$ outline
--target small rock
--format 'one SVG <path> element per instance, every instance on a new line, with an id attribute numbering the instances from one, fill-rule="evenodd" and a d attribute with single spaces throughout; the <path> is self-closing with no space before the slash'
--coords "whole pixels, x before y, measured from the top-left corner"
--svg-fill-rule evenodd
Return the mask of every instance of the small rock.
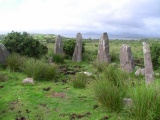
<path id="1" fill-rule="evenodd" d="M 129 98 L 125 98 L 124 97 L 123 102 L 126 106 L 131 107 L 133 103 L 132 101 L 133 100 Z"/>
<path id="2" fill-rule="evenodd" d="M 138 68 L 136 72 L 135 73 L 136 76 L 139 76 L 141 73 L 141 68 Z"/>
<path id="3" fill-rule="evenodd" d="M 22 82 L 22 84 L 34 84 L 33 78 L 25 78 Z"/>
<path id="4" fill-rule="evenodd" d="M 87 75 L 88 76 L 92 76 L 93 74 L 89 72 L 80 72 L 78 73 L 83 73 Z"/>

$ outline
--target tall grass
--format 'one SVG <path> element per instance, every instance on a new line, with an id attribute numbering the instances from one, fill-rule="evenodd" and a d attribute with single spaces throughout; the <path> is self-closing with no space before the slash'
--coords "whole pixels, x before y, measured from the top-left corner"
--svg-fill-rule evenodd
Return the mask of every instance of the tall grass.
<path id="1" fill-rule="evenodd" d="M 114 62 L 118 62 L 119 60 L 119 54 L 114 51 L 116 50 L 112 50 L 110 53 L 111 61 Z"/>
<path id="2" fill-rule="evenodd" d="M 7 59 L 7 64 L 8 68 L 9 68 L 13 71 L 22 71 L 23 64 L 27 61 L 27 57 L 23 56 L 20 55 L 16 53 L 13 53 L 9 55 Z"/>
<path id="3" fill-rule="evenodd" d="M 100 62 L 94 61 L 92 65 L 96 68 L 98 72 L 100 72 L 105 71 L 103 70 L 107 68 L 109 64 L 106 62 Z"/>
<path id="4" fill-rule="evenodd" d="M 53 55 L 52 60 L 53 62 L 58 63 L 64 63 L 64 55 L 58 54 L 53 54 L 52 57 Z"/>
<path id="5" fill-rule="evenodd" d="M 57 75 L 58 71 L 56 67 L 54 66 L 48 65 L 50 64 L 45 63 L 42 61 L 41 60 L 29 59 L 24 65 L 24 66 L 23 70 L 25 74 L 27 74 L 28 77 L 33 77 L 33 79 L 38 80 L 55 80 L 56 82 L 57 78 Z"/>
<path id="6" fill-rule="evenodd" d="M 145 85 L 138 86 L 134 89 L 132 94 L 134 95 L 132 96 L 133 102 L 133 106 L 131 111 L 132 115 L 132 117 L 136 120 L 160 120 L 160 93 L 159 95 L 160 91 L 160 86 L 156 84 L 147 86 L 144 84 Z"/>
<path id="7" fill-rule="evenodd" d="M 85 88 L 87 83 L 87 75 L 86 75 L 83 73 L 77 73 L 75 77 L 76 78 L 72 80 L 73 86 L 75 88 Z"/>
<path id="8" fill-rule="evenodd" d="M 93 86 L 93 90 L 96 98 L 102 105 L 103 106 L 109 109 L 109 110 L 118 112 L 122 110 L 123 108 L 123 102 L 122 102 L 124 97 L 126 96 L 128 87 L 129 87 L 127 81 L 126 83 L 127 76 L 124 76 L 121 71 L 114 66 L 110 65 L 108 65 L 108 67 L 104 69 L 104 70 L 100 76 L 98 76 Z"/>

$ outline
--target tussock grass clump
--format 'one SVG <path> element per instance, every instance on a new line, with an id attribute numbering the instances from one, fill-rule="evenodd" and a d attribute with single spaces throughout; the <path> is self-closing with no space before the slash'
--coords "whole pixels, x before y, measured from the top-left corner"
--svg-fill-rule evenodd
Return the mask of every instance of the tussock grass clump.
<path id="1" fill-rule="evenodd" d="M 53 54 L 52 61 L 56 63 L 64 63 L 64 55 L 58 54 Z"/>
<path id="2" fill-rule="evenodd" d="M 75 88 L 85 88 L 87 83 L 87 75 L 86 75 L 83 73 L 77 73 L 74 80 L 72 81 L 74 89 Z"/>
<path id="3" fill-rule="evenodd" d="M 138 86 L 134 89 L 132 94 L 133 96 L 132 95 L 133 102 L 133 106 L 131 110 L 132 116 L 135 120 L 159 120 L 160 118 L 160 93 L 159 95 L 160 91 L 160 86 L 159 86 L 155 84 L 147 86 L 144 84 L 145 85 Z"/>
<path id="4" fill-rule="evenodd" d="M 7 59 L 7 66 L 13 71 L 22 71 L 23 64 L 27 61 L 27 57 L 23 56 L 20 55 L 16 53 L 13 53 L 9 55 Z"/>
<path id="5" fill-rule="evenodd" d="M 8 77 L 4 74 L 0 73 L 0 82 L 5 82 L 7 79 L 8 81 Z"/>
<path id="6" fill-rule="evenodd" d="M 110 52 L 111 61 L 114 62 L 118 62 L 119 60 L 119 54 L 114 51 L 116 50 L 114 50 Z"/>
<path id="7" fill-rule="evenodd" d="M 125 76 L 125 74 L 114 66 L 112 65 L 108 65 L 108 67 L 104 69 L 104 70 L 101 75 L 97 77 L 95 82 L 93 86 L 93 90 L 96 98 L 102 105 L 103 106 L 109 109 L 109 110 L 118 112 L 122 110 L 123 108 L 123 99 L 126 95 L 127 94 L 128 84 L 125 79 L 128 76 Z"/>
<path id="8" fill-rule="evenodd" d="M 99 62 L 95 61 L 94 60 L 93 65 L 98 71 L 98 72 L 102 72 L 105 68 L 107 68 L 109 64 L 106 62 Z"/>
<path id="9" fill-rule="evenodd" d="M 33 77 L 33 79 L 38 80 L 56 80 L 57 76 L 57 72 L 58 72 L 56 67 L 54 66 L 52 66 L 47 63 L 45 63 L 42 61 L 41 60 L 29 59 L 24 65 L 24 70 L 23 68 L 25 75 L 26 73 L 28 77 Z"/>

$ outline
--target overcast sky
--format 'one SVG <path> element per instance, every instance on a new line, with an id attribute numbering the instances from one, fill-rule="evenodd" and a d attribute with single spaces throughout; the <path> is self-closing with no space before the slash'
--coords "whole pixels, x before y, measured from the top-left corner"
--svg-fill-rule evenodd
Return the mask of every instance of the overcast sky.
<path id="1" fill-rule="evenodd" d="M 39 32 L 46 32 L 50 33 L 54 32 L 59 33 L 67 31 L 84 32 L 95 32 L 124 33 L 126 32 L 131 33 L 136 33 L 140 34 L 143 33 L 147 34 L 151 34 L 156 33 L 154 34 L 160 35 L 160 0 L 0 0 L 0 32 L 6 31 L 11 32 L 12 30 L 16 31 Z"/>

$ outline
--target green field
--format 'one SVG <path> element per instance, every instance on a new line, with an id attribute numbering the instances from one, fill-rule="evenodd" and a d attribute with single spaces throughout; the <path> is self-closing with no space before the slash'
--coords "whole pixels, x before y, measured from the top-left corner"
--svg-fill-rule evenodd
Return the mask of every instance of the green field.
<path id="1" fill-rule="evenodd" d="M 57 63 L 52 64 L 57 67 L 57 71 L 59 71 L 58 78 L 58 82 L 54 82 L 53 80 L 48 81 L 44 80 L 35 80 L 35 83 L 32 85 L 23 85 L 22 80 L 28 76 L 23 72 L 10 70 L 10 68 L 1 66 L 0 70 L 1 75 L 0 86 L 0 120 L 76 120 L 78 119 L 85 120 L 137 120 L 140 118 L 132 117 L 135 115 L 128 115 L 128 112 L 123 112 L 126 110 L 118 111 L 112 111 L 99 102 L 96 97 L 94 91 L 94 85 L 95 81 L 105 73 L 98 71 L 98 67 L 95 67 L 98 49 L 98 41 L 85 40 L 85 51 L 83 54 L 83 61 L 78 63 L 70 61 L 72 59 L 65 59 L 63 64 Z M 120 67 L 119 62 L 119 56 L 120 48 L 123 44 L 127 44 L 131 47 L 132 53 L 134 57 L 138 62 L 135 61 L 136 66 L 144 67 L 143 62 L 142 40 L 134 40 L 130 41 L 126 40 L 111 40 L 110 43 L 110 53 L 113 60 L 111 64 L 115 62 L 117 69 Z M 76 74 L 69 74 L 73 72 L 77 73 L 86 71 L 94 74 L 90 77 L 87 77 L 86 80 L 87 80 L 86 87 L 81 89 L 73 87 L 73 82 L 76 78 Z M 47 46 L 49 50 L 47 55 L 42 58 L 46 63 L 49 57 L 52 57 L 54 49 L 54 43 L 46 43 L 47 35 L 34 35 L 33 37 L 40 40 L 43 44 Z M 136 77 L 132 74 L 126 73 L 128 82 L 133 81 L 136 85 L 140 80 L 144 85 L 145 76 Z M 128 94 L 132 94 L 134 87 L 128 88 L 127 87 L 128 91 L 127 96 L 132 97 Z M 160 41 L 149 40 L 148 43 L 150 44 Z M 63 73 L 62 69 L 67 69 L 68 74 Z M 155 81 L 159 81 L 160 78 L 156 76 Z M 103 67 L 107 67 L 108 66 L 104 64 Z M 156 72 L 160 71 L 158 69 Z"/>

